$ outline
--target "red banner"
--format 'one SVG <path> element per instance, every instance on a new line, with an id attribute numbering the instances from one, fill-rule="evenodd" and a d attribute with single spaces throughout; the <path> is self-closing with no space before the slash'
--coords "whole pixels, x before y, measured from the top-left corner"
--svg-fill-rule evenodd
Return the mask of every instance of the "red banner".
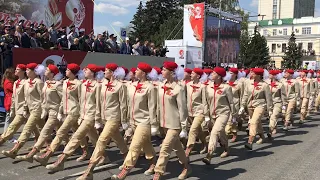
<path id="1" fill-rule="evenodd" d="M 6 3 L 6 5 L 0 6 L 0 20 L 4 20 L 6 24 L 9 24 L 9 21 L 14 20 L 14 25 L 19 23 L 20 20 L 25 20 L 24 27 L 34 23 L 35 27 L 42 23 L 49 27 L 53 24 L 56 29 L 63 27 L 68 27 L 74 25 L 78 29 L 84 29 L 88 34 L 93 28 L 93 17 L 94 5 L 91 0 L 36 0 L 27 2 L 21 1 L 14 1 Z"/>

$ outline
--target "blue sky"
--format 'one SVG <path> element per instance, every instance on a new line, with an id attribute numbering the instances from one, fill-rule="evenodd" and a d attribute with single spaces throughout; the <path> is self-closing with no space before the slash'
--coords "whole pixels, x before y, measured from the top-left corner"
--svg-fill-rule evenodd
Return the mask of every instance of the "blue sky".
<path id="1" fill-rule="evenodd" d="M 111 33 L 115 33 L 115 30 L 118 34 L 121 27 L 126 27 L 132 19 L 140 0 L 95 0 L 94 19 L 94 25 L 95 33 L 100 33 L 107 30 Z M 252 16 L 257 15 L 258 13 L 258 0 L 239 0 L 240 6 L 243 9 L 250 12 Z M 316 17 L 320 17 L 320 1 L 316 0 Z M 142 1 L 148 1 L 144 0 Z"/>

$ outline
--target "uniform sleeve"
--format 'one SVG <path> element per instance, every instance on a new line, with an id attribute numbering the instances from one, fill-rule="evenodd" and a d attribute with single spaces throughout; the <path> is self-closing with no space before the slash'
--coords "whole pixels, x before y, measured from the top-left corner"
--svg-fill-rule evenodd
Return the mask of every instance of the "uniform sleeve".
<path id="1" fill-rule="evenodd" d="M 226 88 L 226 93 L 228 102 L 229 102 L 231 113 L 233 117 L 237 114 L 235 107 L 234 101 L 233 100 L 233 96 L 232 89 L 230 86 Z"/>
<path id="2" fill-rule="evenodd" d="M 122 125 L 123 123 L 127 123 L 128 122 L 127 113 L 128 115 L 127 102 L 127 93 L 126 89 L 124 85 L 121 85 L 121 86 L 119 90 L 119 99 L 120 105 L 121 121 Z"/>
<path id="3" fill-rule="evenodd" d="M 156 114 L 157 122 L 159 122 L 157 125 L 159 125 L 160 122 L 160 98 L 159 100 L 160 89 L 161 85 L 160 87 L 160 82 L 159 85 L 157 87 L 157 92 L 156 96 L 157 108 L 156 106 L 157 109 Z"/>
<path id="4" fill-rule="evenodd" d="M 59 108 L 58 113 L 63 114 L 63 106 L 61 105 L 63 105 L 62 101 L 63 91 L 63 82 L 61 83 L 60 81 L 59 84 L 57 86 L 57 93 L 60 98 L 61 103 L 60 104 Z"/>
<path id="5" fill-rule="evenodd" d="M 80 110 L 82 111 L 81 106 L 82 108 L 81 104 L 82 105 L 81 99 L 83 98 L 81 98 L 82 92 L 82 84 L 83 83 L 79 82 L 78 87 L 78 101 L 80 106 Z"/>
<path id="6" fill-rule="evenodd" d="M 26 99 L 27 97 L 27 88 L 26 87 L 28 83 L 26 83 L 28 82 L 24 83 L 23 87 L 24 85 L 24 107 L 23 105 L 24 109 L 23 107 L 24 111 L 24 112 L 28 112 L 29 111 Z"/>
<path id="7" fill-rule="evenodd" d="M 43 101 L 43 92 L 42 91 L 44 87 L 44 84 L 40 79 L 39 82 L 37 86 L 37 90 L 40 95 L 40 100 Z"/>
<path id="8" fill-rule="evenodd" d="M 268 112 L 273 110 L 273 102 L 271 92 L 269 86 L 266 84 L 265 83 L 264 90 L 265 95 L 267 106 L 267 110 Z"/>
<path id="9" fill-rule="evenodd" d="M 309 100 L 310 95 L 312 94 L 311 91 L 311 86 L 312 82 L 310 80 L 309 83 L 308 83 L 306 88 L 307 90 L 305 91 L 305 95 Z"/>
<path id="10" fill-rule="evenodd" d="M 281 82 L 281 88 L 280 89 L 281 93 L 280 91 L 282 103 L 283 106 L 287 106 L 288 102 L 287 95 L 286 94 L 285 87 Z"/>
<path id="11" fill-rule="evenodd" d="M 157 102 L 156 100 L 157 96 L 156 92 L 157 92 L 155 87 L 154 86 L 154 85 L 149 86 L 151 87 L 148 93 L 148 105 L 150 120 L 150 124 L 152 125 L 157 124 L 157 115 L 156 117 L 157 111 Z"/>
<path id="12" fill-rule="evenodd" d="M 207 99 L 208 95 L 207 97 L 207 90 L 208 86 L 205 86 L 202 90 L 202 105 L 200 107 L 202 108 L 202 112 L 204 117 L 209 118 L 210 116 L 209 110 L 210 104 Z"/>
<path id="13" fill-rule="evenodd" d="M 244 91 L 243 89 L 243 94 L 241 102 L 241 107 L 245 108 L 247 106 L 248 96 L 249 96 L 248 93 L 248 86 L 247 85 L 243 85 Z"/>
<path id="14" fill-rule="evenodd" d="M 15 98 L 15 93 L 12 93 L 11 100 L 10 112 L 16 113 L 15 112 L 15 100 L 14 102 Z M 15 81 L 13 85 L 13 92 L 15 92 L 16 86 L 17 81 Z"/>
<path id="15" fill-rule="evenodd" d="M 180 87 L 180 90 L 177 96 L 177 104 L 179 112 L 181 126 L 182 128 L 182 130 L 187 130 L 187 109 L 186 98 L 185 91 L 183 87 Z"/>
<path id="16" fill-rule="evenodd" d="M 100 99 L 101 93 L 101 84 L 97 82 L 96 83 L 96 92 L 95 96 L 96 100 L 96 108 L 95 121 L 102 123 L 101 122 L 101 103 Z"/>
<path id="17" fill-rule="evenodd" d="M 296 100 L 300 100 L 301 96 L 300 98 L 300 85 L 296 80 L 295 87 L 295 92 Z"/>

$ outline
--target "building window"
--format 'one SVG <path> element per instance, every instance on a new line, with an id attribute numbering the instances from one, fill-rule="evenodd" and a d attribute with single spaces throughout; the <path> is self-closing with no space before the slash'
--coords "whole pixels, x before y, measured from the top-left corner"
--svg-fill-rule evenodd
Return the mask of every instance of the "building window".
<path id="1" fill-rule="evenodd" d="M 263 30 L 263 35 L 266 36 L 268 35 L 268 30 L 266 29 Z"/>
<path id="2" fill-rule="evenodd" d="M 305 27 L 303 28 L 302 29 L 302 34 L 311 34 L 311 27 Z"/>
<path id="3" fill-rule="evenodd" d="M 283 31 L 283 35 L 287 35 L 287 28 L 284 28 Z"/>
<path id="4" fill-rule="evenodd" d="M 298 46 L 301 51 L 303 47 L 303 43 L 298 43 Z"/>
<path id="5" fill-rule="evenodd" d="M 286 43 L 283 43 L 282 46 L 282 51 L 283 53 L 286 52 Z"/>
<path id="6" fill-rule="evenodd" d="M 308 50 L 312 50 L 313 48 L 313 43 L 308 43 Z"/>
<path id="7" fill-rule="evenodd" d="M 276 51 L 276 44 L 272 44 L 272 51 L 270 52 L 275 53 Z"/>
<path id="8" fill-rule="evenodd" d="M 277 0 L 273 0 L 273 5 L 277 5 Z"/>
<path id="9" fill-rule="evenodd" d="M 276 36 L 277 34 L 277 29 L 273 29 L 273 36 Z"/>

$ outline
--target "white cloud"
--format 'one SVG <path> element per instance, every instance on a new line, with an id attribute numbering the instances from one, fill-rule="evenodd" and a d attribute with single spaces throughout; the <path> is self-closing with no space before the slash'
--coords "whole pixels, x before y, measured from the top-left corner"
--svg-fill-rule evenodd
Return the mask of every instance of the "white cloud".
<path id="1" fill-rule="evenodd" d="M 98 4 L 94 7 L 94 11 L 96 12 L 103 13 L 107 13 L 115 16 L 124 15 L 129 13 L 129 9 L 128 11 L 126 8 L 118 6 L 111 4 L 104 3 L 100 3 Z"/>
<path id="2" fill-rule="evenodd" d="M 320 8 L 316 9 L 315 8 L 315 12 L 314 16 L 316 17 L 320 17 Z"/>
<path id="3" fill-rule="evenodd" d="M 105 31 L 109 31 L 110 32 L 108 27 L 106 26 L 94 26 L 94 34 L 101 34 Z"/>
<path id="4" fill-rule="evenodd" d="M 114 21 L 116 22 L 112 22 L 112 26 L 123 27 L 125 25 L 123 23 L 119 21 Z"/>
<path id="5" fill-rule="evenodd" d="M 139 5 L 140 1 L 138 0 L 96 0 L 99 2 L 104 2 L 110 4 L 118 5 L 122 7 L 128 7 L 135 6 L 135 7 Z M 149 0 L 147 0 L 142 0 L 142 2 L 145 2 Z"/>
<path id="6" fill-rule="evenodd" d="M 250 4 L 251 7 L 258 7 L 259 2 L 257 1 L 259 0 L 252 0 Z"/>

